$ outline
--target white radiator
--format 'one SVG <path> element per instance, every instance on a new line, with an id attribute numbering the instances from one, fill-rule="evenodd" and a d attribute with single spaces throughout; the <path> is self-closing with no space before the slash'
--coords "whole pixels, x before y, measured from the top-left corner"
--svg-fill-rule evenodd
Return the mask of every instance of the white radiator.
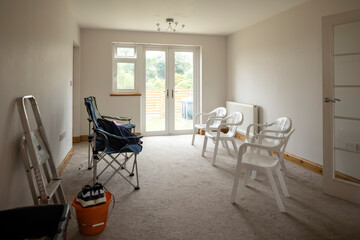
<path id="1" fill-rule="evenodd" d="M 238 127 L 237 132 L 244 135 L 246 134 L 246 130 L 249 125 L 254 123 L 258 123 L 258 106 L 250 104 L 239 103 L 235 102 L 227 101 L 226 104 L 227 114 L 230 114 L 234 112 L 240 112 L 243 114 L 244 120 L 242 125 Z M 252 128 L 252 132 L 250 134 L 252 135 L 257 133 L 258 129 L 256 128 Z"/>

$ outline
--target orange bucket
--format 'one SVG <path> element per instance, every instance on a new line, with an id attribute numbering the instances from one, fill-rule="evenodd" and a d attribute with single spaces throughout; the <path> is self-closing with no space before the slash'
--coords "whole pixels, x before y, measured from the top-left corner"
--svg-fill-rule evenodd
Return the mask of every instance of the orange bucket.
<path id="1" fill-rule="evenodd" d="M 106 203 L 100 205 L 84 208 L 76 201 L 76 196 L 72 201 L 72 205 L 75 209 L 77 218 L 78 226 L 80 233 L 87 235 L 95 235 L 103 231 L 105 228 L 108 216 L 108 209 L 109 205 L 113 199 L 112 195 L 108 192 L 104 190 L 106 197 Z"/>

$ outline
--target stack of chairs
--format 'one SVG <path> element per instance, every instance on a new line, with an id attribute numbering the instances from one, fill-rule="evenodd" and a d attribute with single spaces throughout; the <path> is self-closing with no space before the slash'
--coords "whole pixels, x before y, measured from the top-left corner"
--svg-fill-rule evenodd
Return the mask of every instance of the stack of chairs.
<path id="1" fill-rule="evenodd" d="M 117 174 L 118 174 L 137 190 L 140 189 L 139 182 L 137 160 L 137 156 L 142 150 L 142 141 L 140 140 L 143 136 L 136 136 L 127 125 L 121 125 L 116 122 L 97 116 L 95 110 L 95 103 L 92 97 L 85 98 L 85 105 L 89 114 L 89 118 L 92 120 L 93 131 L 90 144 L 92 151 L 93 175 L 93 183 L 95 184 L 103 173 L 109 168 L 113 170 L 113 173 L 101 182 L 105 185 Z M 105 167 L 98 174 L 98 165 L 102 160 L 105 164 Z M 133 183 L 130 178 L 136 175 L 136 183 Z M 127 164 L 131 162 L 132 159 L 131 169 L 127 169 Z M 128 173 L 128 176 L 125 176 L 124 172 Z"/>

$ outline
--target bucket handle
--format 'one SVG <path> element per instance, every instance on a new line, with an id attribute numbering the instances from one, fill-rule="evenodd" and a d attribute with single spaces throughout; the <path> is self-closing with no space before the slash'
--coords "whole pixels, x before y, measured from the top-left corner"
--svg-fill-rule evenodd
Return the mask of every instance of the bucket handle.
<path id="1" fill-rule="evenodd" d="M 105 186 L 102 187 L 111 195 L 112 199 L 112 207 L 110 212 L 109 210 L 108 219 L 110 217 L 115 205 L 115 198 L 113 194 L 109 191 L 108 190 Z"/>

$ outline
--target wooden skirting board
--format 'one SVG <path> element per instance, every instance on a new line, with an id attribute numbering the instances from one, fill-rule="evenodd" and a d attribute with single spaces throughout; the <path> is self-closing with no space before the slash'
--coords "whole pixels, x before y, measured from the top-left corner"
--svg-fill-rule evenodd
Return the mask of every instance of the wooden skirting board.
<path id="1" fill-rule="evenodd" d="M 61 176 L 63 172 L 70 160 L 73 155 L 74 151 L 72 146 L 70 150 L 68 153 L 65 157 L 63 161 L 60 164 L 57 169 L 58 175 Z"/>
<path id="2" fill-rule="evenodd" d="M 88 135 L 81 135 L 80 137 L 80 141 L 83 142 L 88 141 Z"/>
<path id="3" fill-rule="evenodd" d="M 235 138 L 237 138 L 244 142 L 245 140 L 245 135 L 237 133 L 236 132 Z"/>
<path id="4" fill-rule="evenodd" d="M 73 143 L 77 143 L 84 142 L 88 141 L 88 135 L 80 135 L 82 136 L 73 137 Z"/>
<path id="5" fill-rule="evenodd" d="M 88 140 L 88 135 L 80 135 L 82 136 L 73 137 L 73 143 L 87 142 Z"/>

